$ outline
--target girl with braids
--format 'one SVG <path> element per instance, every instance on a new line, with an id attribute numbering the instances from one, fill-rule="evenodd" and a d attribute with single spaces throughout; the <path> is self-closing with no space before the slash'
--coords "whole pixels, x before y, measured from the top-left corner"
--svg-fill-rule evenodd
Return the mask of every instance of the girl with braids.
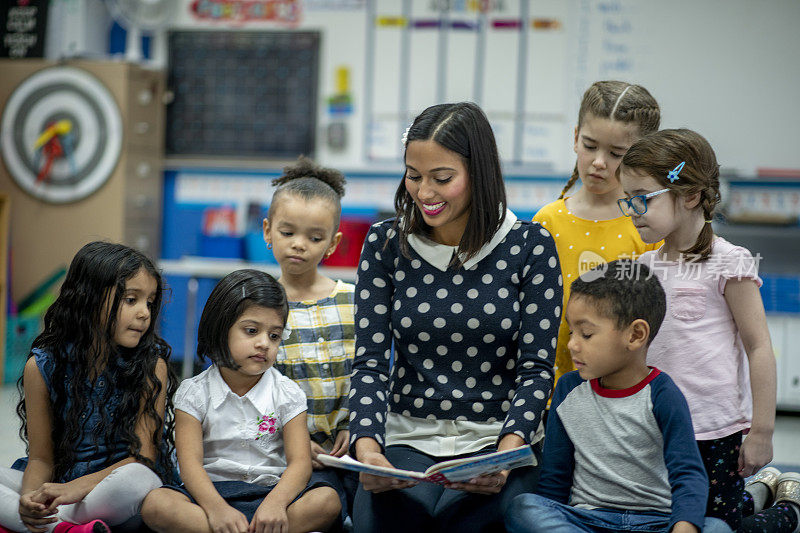
<path id="1" fill-rule="evenodd" d="M 81 248 L 74 257 L 57 299 L 44 316 L 44 331 L 35 340 L 20 383 L 21 399 L 17 409 L 22 421 L 21 437 L 26 441 L 28 454 L 24 471 L 0 468 L 0 524 L 8 531 L 101 532 L 134 516 L 148 492 L 170 478 L 173 470 L 169 459 L 172 442 L 172 405 L 170 399 L 177 383 L 167 364 L 171 349 L 154 331 L 162 299 L 163 281 L 152 262 L 137 250 L 118 244 L 94 241 Z"/>
<path id="2" fill-rule="evenodd" d="M 640 257 L 660 279 L 668 299 L 665 319 L 648 352 L 648 364 L 667 372 L 685 395 L 691 414 L 695 435 L 710 482 L 707 515 L 725 520 L 733 529 L 761 530 L 767 520 L 776 528 L 763 531 L 791 531 L 797 528 L 796 504 L 800 503 L 800 475 L 789 473 L 780 477 L 769 468 L 747 487 L 747 513 L 760 510 L 772 495 L 779 505 L 742 521 L 744 479 L 754 474 L 772 459 L 772 438 L 775 416 L 776 386 L 775 360 L 760 294 L 757 262 L 749 251 L 714 235 L 711 223 L 719 197 L 719 168 L 713 149 L 702 136 L 687 129 L 655 132 L 632 144 L 623 159 L 619 174 L 625 197 L 618 201 L 623 214 L 630 217 L 645 243 L 663 242 L 663 246 Z"/>
<path id="3" fill-rule="evenodd" d="M 283 176 L 272 182 L 276 187 L 264 225 L 264 238 L 281 267 L 280 282 L 286 291 L 289 304 L 288 323 L 292 332 L 279 348 L 275 366 L 281 373 L 295 381 L 306 394 L 308 407 L 307 420 L 310 437 L 312 464 L 317 473 L 329 481 L 339 494 L 342 507 L 342 517 L 346 518 L 351 508 L 358 484 L 358 475 L 353 472 L 325 467 L 315 459 L 319 453 L 340 457 L 347 453 L 349 438 L 349 418 L 348 399 L 355 344 L 353 309 L 354 285 L 326 277 L 318 271 L 318 264 L 334 252 L 342 236 L 338 229 L 345 178 L 339 171 L 318 166 L 309 159 L 301 156 L 296 163 L 285 168 Z"/>
<path id="4" fill-rule="evenodd" d="M 627 218 L 620 216 L 616 203 L 622 192 L 617 173 L 621 159 L 630 145 L 641 136 L 657 130 L 660 122 L 660 110 L 655 100 L 645 88 L 619 81 L 598 81 L 588 88 L 582 99 L 574 135 L 574 150 L 578 157 L 572 175 L 558 200 L 543 207 L 533 219 L 547 229 L 554 238 L 558 252 L 564 285 L 563 298 L 565 304 L 569 299 L 571 283 L 581 274 L 602 263 L 626 256 L 637 255 L 654 248 L 644 244 Z M 562 314 L 556 351 L 555 378 L 575 369 L 568 349 L 569 329 Z M 573 196 L 564 197 L 579 178 L 582 186 Z"/>

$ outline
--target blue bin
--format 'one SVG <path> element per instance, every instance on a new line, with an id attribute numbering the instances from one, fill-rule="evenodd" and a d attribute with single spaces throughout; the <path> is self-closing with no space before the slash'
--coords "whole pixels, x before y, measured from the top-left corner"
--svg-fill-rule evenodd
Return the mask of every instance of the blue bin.
<path id="1" fill-rule="evenodd" d="M 262 232 L 258 231 L 247 232 L 244 238 L 245 244 L 245 257 L 248 261 L 255 262 L 273 264 L 277 264 L 271 249 L 268 249 L 264 240 Z"/>
<path id="2" fill-rule="evenodd" d="M 9 316 L 7 320 L 5 355 L 3 374 L 5 383 L 13 383 L 21 376 L 33 342 L 41 331 L 41 316 L 27 317 Z"/>
<path id="3" fill-rule="evenodd" d="M 244 257 L 243 250 L 242 238 L 234 236 L 214 235 L 216 236 L 201 235 L 200 240 L 199 254 L 204 257 L 213 257 L 222 258 L 241 259 Z"/>

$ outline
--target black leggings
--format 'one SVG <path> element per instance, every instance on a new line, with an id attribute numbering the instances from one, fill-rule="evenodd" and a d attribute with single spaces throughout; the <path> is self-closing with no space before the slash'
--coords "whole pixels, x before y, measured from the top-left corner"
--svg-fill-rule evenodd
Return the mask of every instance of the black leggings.
<path id="1" fill-rule="evenodd" d="M 709 493 L 706 514 L 723 520 L 735 531 L 774 533 L 784 532 L 791 533 L 797 528 L 797 516 L 789 503 L 780 503 L 753 515 L 753 499 L 744 489 L 744 480 L 738 475 L 738 459 L 743 435 L 741 431 L 729 436 L 711 440 L 697 441 L 700 452 L 709 480 Z"/>

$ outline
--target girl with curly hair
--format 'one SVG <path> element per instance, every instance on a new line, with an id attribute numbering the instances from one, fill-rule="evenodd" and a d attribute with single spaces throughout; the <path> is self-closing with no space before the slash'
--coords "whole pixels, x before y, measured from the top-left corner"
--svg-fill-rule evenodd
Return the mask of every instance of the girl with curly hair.
<path id="1" fill-rule="evenodd" d="M 82 247 L 74 257 L 57 299 L 44 316 L 44 331 L 35 340 L 19 384 L 21 399 L 16 409 L 23 423 L 20 433 L 27 446 L 28 457 L 14 466 L 25 470 L 0 468 L 0 525 L 2 530 L 65 533 L 102 532 L 135 516 L 145 496 L 173 474 L 170 458 L 172 415 L 171 397 L 177 385 L 169 366 L 170 346 L 154 332 L 162 299 L 163 280 L 151 260 L 138 251 L 120 244 L 93 242 Z"/>

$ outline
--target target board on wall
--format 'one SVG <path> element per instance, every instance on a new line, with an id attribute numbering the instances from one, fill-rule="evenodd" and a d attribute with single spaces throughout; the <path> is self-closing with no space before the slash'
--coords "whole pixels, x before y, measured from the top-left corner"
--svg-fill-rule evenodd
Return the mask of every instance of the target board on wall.
<path id="1" fill-rule="evenodd" d="M 38 71 L 21 82 L 9 97 L 0 120 L 0 150 L 10 175 L 23 190 L 34 197 L 49 203 L 65 203 L 78 201 L 90 195 L 101 187 L 113 173 L 122 149 L 123 127 L 119 108 L 110 92 L 99 80 L 85 70 L 68 66 L 55 66 Z"/>

